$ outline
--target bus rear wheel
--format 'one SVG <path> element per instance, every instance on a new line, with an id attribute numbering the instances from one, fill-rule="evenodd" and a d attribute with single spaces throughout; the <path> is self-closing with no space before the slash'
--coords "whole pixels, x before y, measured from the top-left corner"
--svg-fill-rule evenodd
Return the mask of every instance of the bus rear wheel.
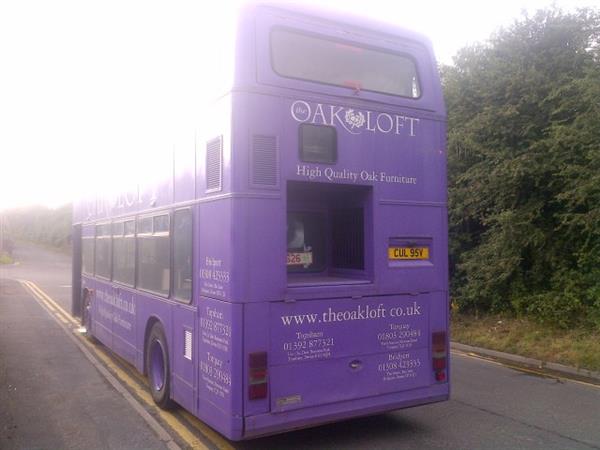
<path id="1" fill-rule="evenodd" d="M 146 348 L 146 372 L 148 377 L 150 392 L 155 403 L 162 409 L 169 409 L 173 407 L 173 403 L 170 397 L 170 372 L 169 357 L 167 343 L 162 326 L 158 322 L 153 325 L 148 337 Z"/>

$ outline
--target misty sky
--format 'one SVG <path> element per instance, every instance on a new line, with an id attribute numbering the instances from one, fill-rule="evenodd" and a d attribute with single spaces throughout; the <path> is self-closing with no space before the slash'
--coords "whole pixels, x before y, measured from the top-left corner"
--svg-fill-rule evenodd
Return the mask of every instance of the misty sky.
<path id="1" fill-rule="evenodd" d="M 243 0 L 213 2 L 193 1 L 85 1 L 50 1 L 4 0 L 0 3 L 0 209 L 31 204 L 58 205 L 67 203 L 80 193 L 94 191 L 94 184 L 107 185 L 129 176 L 128 168 L 141 160 L 158 161 L 156 156 L 171 149 L 176 135 L 183 129 L 192 130 L 198 119 L 198 104 L 211 95 L 211 87 L 220 78 L 219 73 L 205 69 L 206 54 L 218 57 L 219 47 L 213 40 L 215 28 L 222 28 Z M 460 0 L 450 2 L 416 1 L 346 1 L 323 0 L 310 2 L 410 28 L 430 36 L 439 61 L 449 64 L 457 50 L 466 45 L 484 40 L 500 26 L 508 26 L 526 10 L 531 12 L 551 5 L 550 0 L 488 2 Z M 567 10 L 585 6 L 600 7 L 600 0 L 558 0 L 553 3 Z"/>

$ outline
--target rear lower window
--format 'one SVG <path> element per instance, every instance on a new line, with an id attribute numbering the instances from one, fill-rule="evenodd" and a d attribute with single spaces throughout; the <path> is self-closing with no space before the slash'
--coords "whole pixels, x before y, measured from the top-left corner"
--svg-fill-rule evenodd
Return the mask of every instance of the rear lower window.
<path id="1" fill-rule="evenodd" d="M 364 90 L 412 98 L 420 98 L 421 92 L 415 62 L 410 57 L 386 51 L 367 48 L 351 44 L 283 29 L 274 29 L 271 34 L 271 53 L 273 69 L 278 74 L 284 77 L 293 78 L 351 88 L 357 90 Z"/>
<path id="2" fill-rule="evenodd" d="M 345 209 L 337 209 L 332 211 L 332 262 L 334 267 L 342 269 L 349 269 L 364 270 L 364 216 L 362 208 L 349 208 Z"/>
<path id="3" fill-rule="evenodd" d="M 288 272 L 318 272 L 324 270 L 326 266 L 326 230 L 325 215 L 317 212 L 289 212 L 287 220 L 287 264 Z"/>

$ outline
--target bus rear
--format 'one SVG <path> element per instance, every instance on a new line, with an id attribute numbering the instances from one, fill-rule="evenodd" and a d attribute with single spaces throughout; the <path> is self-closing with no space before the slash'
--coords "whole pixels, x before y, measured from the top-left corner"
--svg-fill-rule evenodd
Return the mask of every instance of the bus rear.
<path id="1" fill-rule="evenodd" d="M 238 431 L 224 431 L 233 438 L 248 438 L 321 423 L 446 400 L 449 395 L 446 156 L 446 119 L 437 70 L 430 45 L 422 37 L 386 26 L 271 7 L 257 7 L 240 22 L 235 87 L 221 102 L 230 104 L 231 130 L 225 145 L 231 153 L 223 161 L 232 178 L 223 181 L 232 193 L 225 206 L 206 206 L 206 214 L 225 214 L 231 221 L 218 238 L 207 226 L 201 234 L 198 247 L 214 261 L 200 257 L 201 264 L 227 266 L 227 282 L 201 279 L 201 315 L 211 313 L 232 324 L 231 348 L 199 356 L 210 366 L 210 357 L 229 361 L 239 349 L 243 357 L 240 367 L 231 362 L 232 394 L 229 403 L 217 398 L 209 407 L 218 406 L 209 422 L 221 431 L 228 414 L 241 414 Z M 243 383 L 236 388 L 238 375 Z"/>

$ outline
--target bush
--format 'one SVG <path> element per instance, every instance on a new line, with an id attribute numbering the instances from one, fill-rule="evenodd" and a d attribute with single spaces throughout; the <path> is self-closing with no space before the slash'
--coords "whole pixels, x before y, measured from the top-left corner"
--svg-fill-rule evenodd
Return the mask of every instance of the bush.
<path id="1" fill-rule="evenodd" d="M 441 68 L 448 113 L 448 145 L 451 296 L 461 311 L 492 312 L 515 312 L 561 328 L 576 325 L 598 326 L 600 322 L 600 140 L 600 107 L 600 10 L 583 9 L 570 13 L 551 8 L 525 17 L 493 36 L 488 42 L 461 50 L 455 58 L 455 66 Z"/>
<path id="2" fill-rule="evenodd" d="M 13 261 L 11 257 L 6 253 L 4 252 L 0 252 L 0 265 L 9 264 L 11 264 Z"/>
<path id="3" fill-rule="evenodd" d="M 562 294 L 553 292 L 547 292 L 526 297 L 517 303 L 514 303 L 520 313 L 524 313 L 532 317 L 538 322 L 552 326 L 565 329 L 580 325 L 583 314 L 586 309 L 582 304 L 577 294 L 563 292 Z"/>

